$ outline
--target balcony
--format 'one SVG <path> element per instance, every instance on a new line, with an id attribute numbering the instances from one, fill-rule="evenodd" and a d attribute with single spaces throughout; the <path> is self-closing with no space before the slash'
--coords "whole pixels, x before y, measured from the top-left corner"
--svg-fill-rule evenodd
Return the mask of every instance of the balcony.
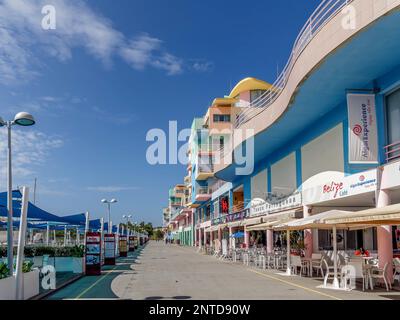
<path id="1" fill-rule="evenodd" d="M 213 164 L 203 164 L 199 163 L 197 169 L 196 180 L 197 180 L 201 181 L 206 180 L 214 176 L 214 168 Z"/>
<path id="2" fill-rule="evenodd" d="M 184 177 L 184 181 L 186 186 L 191 184 L 191 177 L 192 176 L 188 175 Z"/>
<path id="3" fill-rule="evenodd" d="M 213 144 L 209 143 L 211 144 L 201 144 L 197 146 L 197 153 L 199 154 L 203 154 L 207 155 L 207 154 L 211 155 L 221 149 L 222 145 L 218 143 Z"/>
<path id="4" fill-rule="evenodd" d="M 213 193 L 217 191 L 217 190 L 221 188 L 226 184 L 227 184 L 227 182 L 222 180 L 218 180 L 209 188 L 211 189 L 211 193 Z"/>
<path id="5" fill-rule="evenodd" d="M 198 204 L 199 203 L 205 202 L 211 199 L 211 191 L 209 187 L 197 187 L 195 190 L 196 193 L 195 200 Z"/>
<path id="6" fill-rule="evenodd" d="M 172 221 L 176 219 L 180 214 L 181 210 L 185 208 L 181 206 L 177 206 L 179 207 L 176 207 L 171 210 L 171 214 L 170 221 Z"/>
<path id="7" fill-rule="evenodd" d="M 384 147 L 385 149 L 386 161 L 387 163 L 399 160 L 400 158 L 400 141 L 395 143 L 394 143 Z"/>

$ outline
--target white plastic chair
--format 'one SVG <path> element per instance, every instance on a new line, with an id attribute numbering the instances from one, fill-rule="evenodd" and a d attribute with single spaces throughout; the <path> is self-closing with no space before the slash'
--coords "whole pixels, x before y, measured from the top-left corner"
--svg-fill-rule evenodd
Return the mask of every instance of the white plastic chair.
<path id="1" fill-rule="evenodd" d="M 323 260 L 321 255 L 321 259 L 318 261 L 320 262 L 314 261 L 311 262 L 312 273 L 315 269 L 317 273 L 317 277 L 318 277 L 320 272 L 321 274 L 321 276 L 324 277 L 323 264 L 324 258 Z"/>
<path id="2" fill-rule="evenodd" d="M 396 277 L 400 286 L 400 258 L 395 258 L 393 259 L 394 273 L 394 279 L 396 279 Z"/>
<path id="3" fill-rule="evenodd" d="M 387 277 L 387 271 L 389 264 L 387 261 L 383 269 L 381 268 L 373 268 L 370 273 L 370 277 L 373 279 L 383 279 L 386 287 L 386 290 L 389 291 L 389 288 L 392 289 L 391 284 L 388 280 Z M 373 283 L 372 285 L 372 290 L 373 288 Z"/>
<path id="4" fill-rule="evenodd" d="M 291 268 L 293 273 L 296 274 L 297 274 L 298 270 L 299 267 L 300 269 L 300 276 L 302 276 L 303 272 L 303 270 L 306 275 L 307 273 L 307 268 L 306 264 L 302 261 L 300 256 L 291 255 Z"/>

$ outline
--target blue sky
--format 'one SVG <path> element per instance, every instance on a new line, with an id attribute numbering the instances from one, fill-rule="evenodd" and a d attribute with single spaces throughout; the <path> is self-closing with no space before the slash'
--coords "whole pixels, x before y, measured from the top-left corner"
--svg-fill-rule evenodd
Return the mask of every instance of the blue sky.
<path id="1" fill-rule="evenodd" d="M 149 144 L 145 139 L 147 131 L 153 128 L 167 129 L 169 120 L 177 120 L 180 129 L 189 127 L 193 118 L 204 114 L 209 103 L 216 97 L 225 95 L 242 78 L 252 76 L 271 82 L 275 80 L 277 69 L 282 68 L 286 62 L 293 42 L 302 26 L 320 1 L 316 0 L 255 1 L 123 0 L 74 1 L 70 0 L 0 0 L 0 116 L 8 120 L 18 111 L 29 111 L 37 118 L 37 126 L 29 128 L 16 128 L 13 132 L 15 185 L 33 186 L 34 177 L 38 179 L 37 204 L 50 212 L 62 215 L 90 211 L 93 218 L 105 215 L 105 207 L 99 202 L 103 198 L 117 198 L 119 202 L 113 206 L 113 221 L 118 223 L 123 213 L 132 213 L 137 221 L 145 220 L 157 225 L 161 225 L 161 208 L 167 204 L 168 188 L 182 181 L 186 171 L 183 165 L 150 166 L 146 160 L 146 150 Z M 56 8 L 57 30 L 43 30 L 41 8 L 50 3 Z M 0 130 L 0 190 L 6 190 L 5 128 Z"/>

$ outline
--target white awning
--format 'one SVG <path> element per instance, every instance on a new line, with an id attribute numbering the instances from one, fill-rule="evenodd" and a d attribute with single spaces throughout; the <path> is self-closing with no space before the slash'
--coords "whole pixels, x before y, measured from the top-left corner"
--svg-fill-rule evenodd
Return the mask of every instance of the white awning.
<path id="1" fill-rule="evenodd" d="M 344 212 L 333 217 L 326 218 L 324 222 L 331 225 L 336 224 L 351 226 L 367 226 L 392 225 L 396 225 L 400 224 L 400 204 L 395 204 L 379 208 L 374 208 L 360 211 L 356 212 Z"/>
<path id="2" fill-rule="evenodd" d="M 212 232 L 217 231 L 220 227 L 220 225 L 214 225 L 210 227 L 207 231 Z"/>
<path id="3" fill-rule="evenodd" d="M 274 228 L 272 227 L 281 224 L 286 221 L 279 220 L 280 221 L 276 220 L 270 222 L 264 223 L 263 223 L 246 228 L 247 231 L 264 231 L 270 229 Z"/>
<path id="4" fill-rule="evenodd" d="M 262 218 L 262 221 L 266 223 L 274 221 L 280 221 L 284 222 L 288 220 L 297 218 L 302 217 L 302 210 L 296 209 L 291 209 L 293 210 L 288 210 L 277 213 L 267 215 Z"/>
<path id="5" fill-rule="evenodd" d="M 332 225 L 325 224 L 326 219 L 330 218 L 331 219 L 337 217 L 346 213 L 354 213 L 350 212 L 338 210 L 331 210 L 325 212 L 310 216 L 304 218 L 291 221 L 286 223 L 280 224 L 274 227 L 275 230 L 301 230 L 317 228 L 320 229 L 332 229 Z"/>
<path id="6" fill-rule="evenodd" d="M 259 224 L 262 222 L 262 217 L 259 217 L 255 218 L 247 219 L 243 221 L 243 225 L 248 226 L 252 225 Z"/>
<path id="7" fill-rule="evenodd" d="M 236 222 L 232 222 L 228 224 L 228 227 L 231 228 L 242 226 L 244 225 L 244 221 L 234 221 Z"/>

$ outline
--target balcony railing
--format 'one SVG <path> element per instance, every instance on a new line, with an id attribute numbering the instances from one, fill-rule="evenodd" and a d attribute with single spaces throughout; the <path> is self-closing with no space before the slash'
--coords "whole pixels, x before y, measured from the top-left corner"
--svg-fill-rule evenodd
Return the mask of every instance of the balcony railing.
<path id="1" fill-rule="evenodd" d="M 199 195 L 207 195 L 211 194 L 211 191 L 209 187 L 200 187 L 196 188 L 196 194 Z"/>
<path id="2" fill-rule="evenodd" d="M 235 122 L 235 128 L 238 128 L 256 116 L 271 105 L 279 96 L 285 87 L 287 83 L 296 61 L 303 51 L 318 32 L 325 25 L 347 5 L 355 0 L 323 0 L 307 21 L 296 39 L 289 59 L 285 67 L 273 84 L 271 88 L 264 93 L 258 98 L 251 102 L 249 106 L 238 115 Z"/>
<path id="3" fill-rule="evenodd" d="M 198 172 L 201 173 L 212 173 L 214 172 L 214 168 L 213 164 L 203 164 L 199 163 L 198 166 Z"/>
<path id="4" fill-rule="evenodd" d="M 400 141 L 395 143 L 394 143 L 387 146 L 385 148 L 386 162 L 388 163 L 400 159 Z"/>
<path id="5" fill-rule="evenodd" d="M 211 144 L 211 143 L 209 144 L 200 144 L 196 147 L 198 147 L 198 153 L 211 153 L 216 151 L 220 149 L 221 148 L 221 144 L 217 143 L 215 144 Z"/>
<path id="6" fill-rule="evenodd" d="M 226 184 L 228 182 L 221 180 L 217 180 L 212 186 L 211 184 L 210 190 L 211 188 L 211 193 L 214 193 L 215 192 Z"/>

